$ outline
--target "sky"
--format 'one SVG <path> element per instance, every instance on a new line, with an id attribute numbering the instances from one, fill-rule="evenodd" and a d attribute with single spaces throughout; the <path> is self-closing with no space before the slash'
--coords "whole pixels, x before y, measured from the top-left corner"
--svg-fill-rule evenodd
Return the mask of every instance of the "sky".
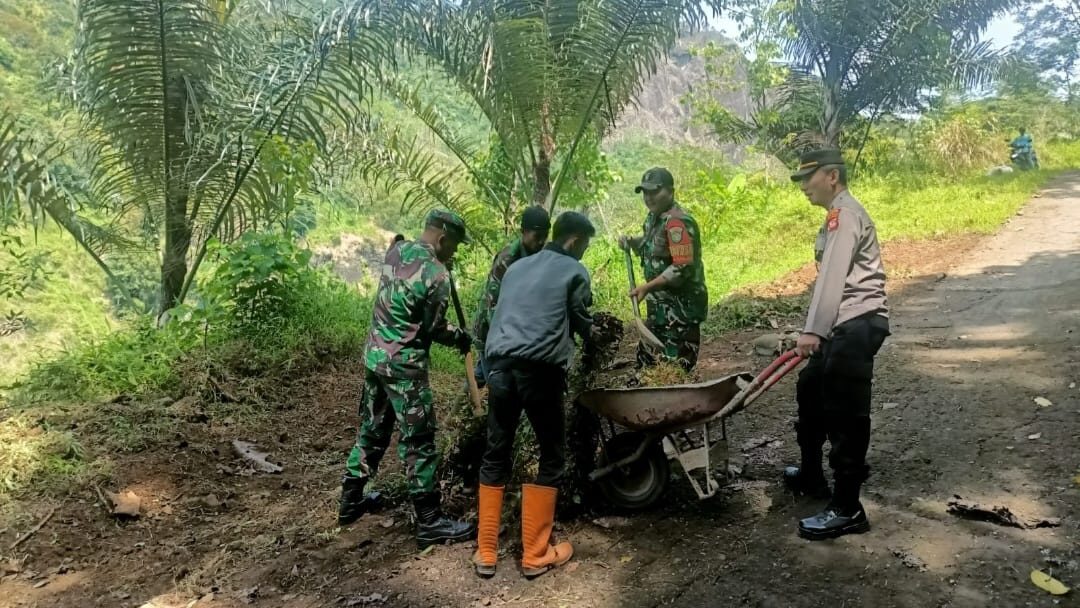
<path id="1" fill-rule="evenodd" d="M 994 45 L 999 48 L 1008 47 L 1019 32 L 1021 28 L 1014 15 L 1008 14 L 995 19 L 988 27 L 986 33 L 986 38 L 993 41 Z M 726 17 L 722 17 L 712 22 L 712 26 L 722 32 L 730 38 L 738 40 L 738 28 L 734 21 Z"/>

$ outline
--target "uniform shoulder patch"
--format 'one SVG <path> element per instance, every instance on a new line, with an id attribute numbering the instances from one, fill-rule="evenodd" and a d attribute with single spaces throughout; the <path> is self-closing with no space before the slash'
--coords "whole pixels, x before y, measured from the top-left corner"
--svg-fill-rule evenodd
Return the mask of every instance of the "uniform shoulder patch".
<path id="1" fill-rule="evenodd" d="M 840 208 L 834 208 L 829 211 L 827 218 L 827 230 L 830 232 L 835 231 L 839 227 L 840 213 Z"/>
<path id="2" fill-rule="evenodd" d="M 676 218 L 672 218 L 666 223 L 665 228 L 667 233 L 669 250 L 674 264 L 679 265 L 687 264 L 693 262 L 693 251 L 692 234 L 688 231 L 686 226 L 682 219 Z"/>

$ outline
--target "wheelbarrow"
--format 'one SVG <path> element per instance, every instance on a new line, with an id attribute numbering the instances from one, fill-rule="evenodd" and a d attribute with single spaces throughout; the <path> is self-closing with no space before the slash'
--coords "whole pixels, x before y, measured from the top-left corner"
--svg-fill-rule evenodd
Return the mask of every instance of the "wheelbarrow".
<path id="1" fill-rule="evenodd" d="M 591 390 L 578 396 L 578 403 L 609 422 L 610 438 L 603 439 L 597 468 L 589 473 L 588 478 L 598 484 L 606 499 L 615 506 L 628 509 L 643 509 L 655 503 L 665 491 L 670 477 L 670 461 L 677 460 L 699 499 L 707 499 L 721 488 L 713 473 L 713 463 L 722 463 L 726 471 L 728 457 L 726 420 L 749 405 L 803 361 L 793 350 L 780 356 L 756 377 L 746 372 L 702 383 L 657 387 Z"/>

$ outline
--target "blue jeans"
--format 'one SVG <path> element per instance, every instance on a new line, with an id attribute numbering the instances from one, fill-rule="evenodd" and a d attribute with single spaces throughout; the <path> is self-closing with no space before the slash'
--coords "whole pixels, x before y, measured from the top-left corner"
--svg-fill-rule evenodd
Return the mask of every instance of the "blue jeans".
<path id="1" fill-rule="evenodd" d="M 482 388 L 486 386 L 487 382 L 487 376 L 489 371 L 487 367 L 486 362 L 481 353 L 475 360 L 474 373 L 478 388 Z M 467 393 L 469 389 L 468 379 L 465 379 L 465 389 Z"/>

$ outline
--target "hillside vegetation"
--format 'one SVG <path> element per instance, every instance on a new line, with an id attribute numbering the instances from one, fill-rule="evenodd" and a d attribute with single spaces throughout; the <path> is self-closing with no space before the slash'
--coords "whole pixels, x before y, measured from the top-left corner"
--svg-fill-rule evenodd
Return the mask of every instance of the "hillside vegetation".
<path id="1" fill-rule="evenodd" d="M 162 414 L 162 404 L 192 394 L 210 405 L 209 415 L 232 419 L 265 417 L 279 381 L 328 367 L 356 369 L 366 333 L 372 295 L 370 283 L 347 285 L 326 268 L 312 268 L 310 248 L 375 228 L 415 235 L 428 207 L 453 205 L 466 215 L 478 243 L 460 252 L 456 270 L 468 315 L 493 254 L 510 236 L 517 213 L 532 201 L 585 211 L 601 229 L 584 262 L 593 273 L 597 309 L 628 317 L 625 271 L 615 238 L 639 231 L 645 209 L 632 190 L 644 169 L 667 165 L 677 177 L 677 197 L 700 221 L 711 306 L 708 333 L 766 324 L 764 313 L 798 314 L 801 300 L 758 301 L 741 293 L 806 265 L 822 216 L 785 176 L 799 151 L 838 136 L 854 169 L 853 192 L 864 202 L 885 241 L 992 233 L 1057 172 L 1080 166 L 1080 135 L 1076 102 L 1052 86 L 1025 86 L 1045 80 L 1037 66 L 999 81 L 993 93 L 975 100 L 954 91 L 986 81 L 950 82 L 932 99 L 878 100 L 844 116 L 838 132 L 817 133 L 820 92 L 784 88 L 816 81 L 793 66 L 772 72 L 785 44 L 772 29 L 760 27 L 744 42 L 756 53 L 731 74 L 715 64 L 733 56 L 697 50 L 698 90 L 716 93 L 711 99 L 688 94 L 642 116 L 689 116 L 722 147 L 690 148 L 636 127 L 609 140 L 612 122 L 637 90 L 628 83 L 602 111 L 591 98 L 565 101 L 563 123 L 542 125 L 540 138 L 507 132 L 510 125 L 546 114 L 530 102 L 498 116 L 499 104 L 432 43 L 402 55 L 393 82 L 374 82 L 360 118 L 343 111 L 321 124 L 315 101 L 298 113 L 319 127 L 250 134 L 218 113 L 201 117 L 221 132 L 183 132 L 204 146 L 235 140 L 239 159 L 251 154 L 252 179 L 236 186 L 243 204 L 222 211 L 215 226 L 199 215 L 190 250 L 181 254 L 190 291 L 172 290 L 177 306 L 163 300 L 163 261 L 169 251 L 158 181 L 137 179 L 131 162 L 108 154 L 133 142 L 109 136 L 118 121 L 97 119 L 125 108 L 73 104 L 56 73 L 81 78 L 74 13 L 68 2 L 0 2 L 0 96 L 29 148 L 58 140 L 63 150 L 50 167 L 54 180 L 72 194 L 75 225 L 102 230 L 100 243 L 75 242 L 67 215 L 6 212 L 0 261 L 23 288 L 0 294 L 0 391 L 0 494 L 9 498 L 31 490 L 56 491 L 59 481 L 107 474 L 104 454 L 152 448 L 167 438 L 176 421 Z M 232 51 L 252 61 L 284 62 L 304 46 L 251 35 L 279 15 L 242 2 L 221 26 L 235 27 Z M 987 175 L 989 167 L 1008 163 L 1007 142 L 1021 125 L 1033 133 L 1043 166 L 1037 171 Z M 437 348 L 434 358 L 439 407 L 451 412 L 458 401 L 462 361 L 453 353 Z M 244 166 L 193 145 L 186 158 L 225 192 Z M 256 81 L 214 80 L 208 94 L 236 94 L 219 106 L 251 104 Z M 633 84 L 645 81 L 649 61 L 610 62 Z M 713 102 L 731 94 L 732 78 L 751 102 L 734 113 Z M 504 71 L 507 90 L 545 96 Z M 312 98 L 324 104 L 341 90 Z M 737 150 L 738 165 L 722 149 Z M 312 16 L 298 13 L 291 25 Z"/>

